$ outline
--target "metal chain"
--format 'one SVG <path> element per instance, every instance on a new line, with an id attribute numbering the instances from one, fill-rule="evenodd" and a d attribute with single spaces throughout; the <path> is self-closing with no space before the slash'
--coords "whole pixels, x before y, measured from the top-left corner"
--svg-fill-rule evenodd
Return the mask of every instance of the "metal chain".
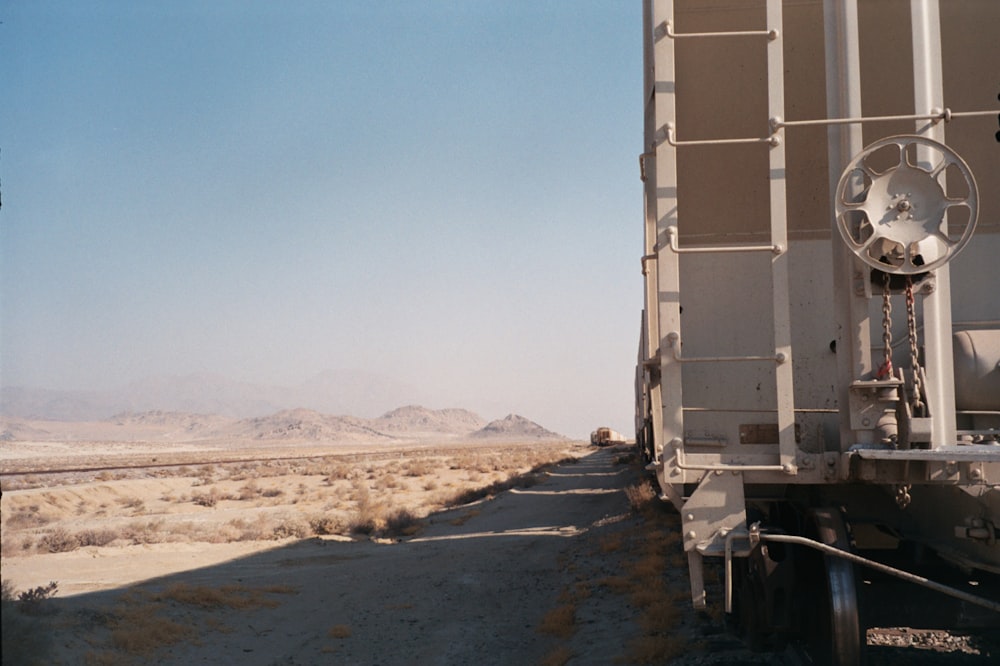
<path id="1" fill-rule="evenodd" d="M 912 485 L 911 483 L 897 485 L 896 488 L 895 501 L 900 509 L 906 509 L 911 502 L 912 498 L 910 492 Z"/>
<path id="2" fill-rule="evenodd" d="M 890 273 L 883 273 L 884 279 L 883 283 L 882 306 L 882 325 L 883 331 L 882 335 L 883 347 L 883 363 L 877 372 L 876 377 L 878 380 L 889 378 L 893 376 L 892 358 L 892 333 L 891 329 L 892 325 L 891 313 L 892 309 L 890 298 Z"/>
<path id="3" fill-rule="evenodd" d="M 922 400 L 922 385 L 917 334 L 914 293 L 911 275 L 906 275 L 905 298 L 907 317 L 907 325 L 911 367 L 913 375 L 913 393 L 911 401 L 913 416 L 924 415 L 924 404 Z M 910 492 L 913 484 L 905 483 L 896 486 L 895 500 L 900 510 L 905 509 L 910 505 L 912 498 Z M 909 464 L 905 468 L 904 478 L 908 476 Z"/>
<path id="4" fill-rule="evenodd" d="M 913 394 L 911 405 L 914 416 L 923 415 L 924 405 L 922 401 L 922 389 L 921 370 L 919 362 L 916 320 L 912 278 L 907 274 L 905 294 L 910 357 L 910 361 L 913 374 Z"/>

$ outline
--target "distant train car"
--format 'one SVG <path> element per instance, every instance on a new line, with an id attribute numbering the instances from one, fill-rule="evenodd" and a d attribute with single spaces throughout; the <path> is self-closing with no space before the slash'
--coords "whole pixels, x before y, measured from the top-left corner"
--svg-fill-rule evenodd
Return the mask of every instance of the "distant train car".
<path id="1" fill-rule="evenodd" d="M 755 644 L 801 637 L 827 647 L 833 664 L 861 661 L 867 626 L 1000 627 L 1000 132 L 1000 38 L 1000 2 L 919 0 L 644 0 L 645 143 L 640 160 L 645 199 L 644 303 L 636 378 L 636 441 L 663 494 L 680 512 L 695 606 L 706 605 L 702 558 L 724 558 L 726 610 Z"/>
<path id="2" fill-rule="evenodd" d="M 591 433 L 591 444 L 597 446 L 606 446 L 614 444 L 626 443 L 626 438 L 619 432 L 607 427 L 601 427 Z"/>

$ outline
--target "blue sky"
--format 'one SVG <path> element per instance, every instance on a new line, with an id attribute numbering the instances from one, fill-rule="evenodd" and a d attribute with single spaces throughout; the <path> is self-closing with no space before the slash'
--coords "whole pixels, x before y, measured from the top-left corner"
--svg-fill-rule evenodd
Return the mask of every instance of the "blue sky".
<path id="1" fill-rule="evenodd" d="M 582 436 L 601 423 L 631 432 L 632 380 L 641 303 L 641 193 L 637 157 L 642 148 L 641 3 L 606 0 L 235 2 L 41 2 L 0 4 L 0 253 L 0 383 L 62 389 L 110 388 L 144 377 L 208 372 L 251 382 L 295 384 L 323 370 L 357 368 L 421 387 L 428 407 L 466 406 L 491 419 L 515 411 L 563 433 Z"/>

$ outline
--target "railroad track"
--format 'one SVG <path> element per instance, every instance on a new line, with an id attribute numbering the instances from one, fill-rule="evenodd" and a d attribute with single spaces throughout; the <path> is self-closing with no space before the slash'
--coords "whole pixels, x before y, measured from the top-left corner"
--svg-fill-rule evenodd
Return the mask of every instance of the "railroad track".
<path id="1" fill-rule="evenodd" d="M 301 461 L 324 461 L 352 463 L 362 461 L 379 461 L 407 457 L 443 457 L 468 453 L 470 445 L 466 443 L 459 445 L 400 444 L 384 450 L 356 449 L 332 453 L 329 449 L 301 449 L 289 454 L 244 449 L 231 451 L 211 450 L 158 453 L 132 453 L 114 454 L 92 457 L 87 463 L 69 462 L 48 462 L 43 458 L 27 458 L 9 461 L 0 466 L 0 478 L 7 479 L 30 476 L 55 476 L 65 474 L 93 474 L 176 468 L 200 465 L 237 465 L 251 463 L 277 463 Z M 509 444 L 505 442 L 504 446 L 537 446 L 537 443 Z"/>

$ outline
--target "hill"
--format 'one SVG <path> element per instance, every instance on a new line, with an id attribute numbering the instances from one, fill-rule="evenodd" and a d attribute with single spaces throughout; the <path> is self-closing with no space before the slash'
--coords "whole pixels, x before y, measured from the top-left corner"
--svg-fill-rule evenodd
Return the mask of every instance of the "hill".
<path id="1" fill-rule="evenodd" d="M 376 418 L 369 419 L 352 416 L 335 416 L 304 408 L 281 410 L 267 415 L 238 419 L 228 416 L 171 411 L 123 412 L 108 419 L 88 421 L 58 421 L 3 417 L 0 421 L 0 439 L 10 442 L 62 442 L 87 441 L 132 442 L 261 441 L 287 441 L 345 443 L 385 443 L 403 441 L 481 439 L 560 439 L 564 438 L 521 416 L 512 414 L 489 423 L 473 412 L 456 408 L 435 410 L 415 405 L 408 405 L 390 411 Z"/>

